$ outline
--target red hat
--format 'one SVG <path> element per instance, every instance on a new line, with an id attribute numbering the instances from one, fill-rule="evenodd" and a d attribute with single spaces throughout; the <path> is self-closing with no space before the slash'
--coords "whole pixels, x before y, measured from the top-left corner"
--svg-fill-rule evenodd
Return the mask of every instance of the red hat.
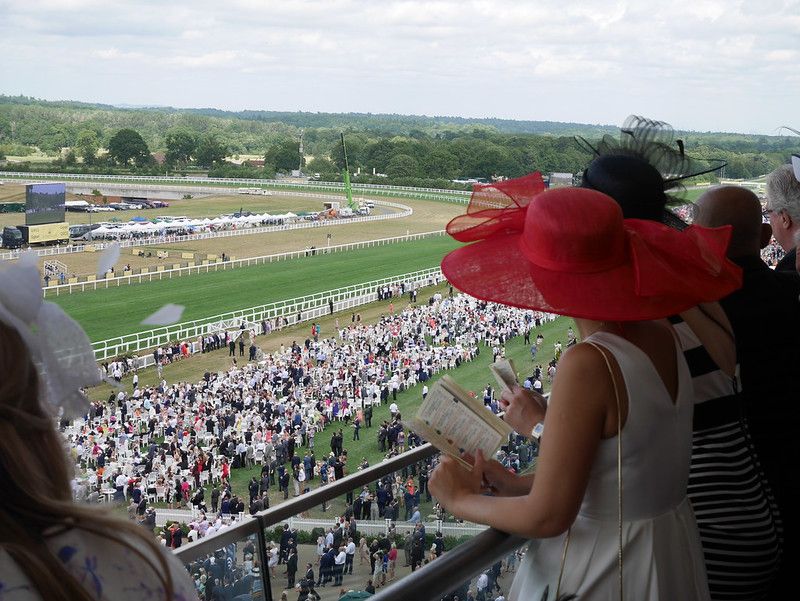
<path id="1" fill-rule="evenodd" d="M 458 240 L 474 242 L 449 253 L 442 262 L 442 269 L 447 279 L 457 288 L 477 298 L 513 306 L 596 320 L 633 321 L 662 318 L 683 311 L 700 303 L 718 300 L 741 287 L 741 270 L 725 258 L 731 230 L 730 226 L 712 229 L 692 226 L 681 232 L 654 221 L 624 219 L 618 204 L 605 194 L 589 189 L 561 188 L 539 193 L 525 193 L 520 198 L 514 197 L 514 191 L 525 178 L 505 182 L 504 190 L 512 190 L 507 207 L 492 207 L 493 217 L 476 223 L 473 215 L 455 217 L 448 225 L 448 233 Z"/>

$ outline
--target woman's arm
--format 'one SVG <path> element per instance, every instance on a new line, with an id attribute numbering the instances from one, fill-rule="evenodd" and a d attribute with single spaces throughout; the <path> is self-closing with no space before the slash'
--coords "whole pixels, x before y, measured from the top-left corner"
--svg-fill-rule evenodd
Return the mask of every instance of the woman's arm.
<path id="1" fill-rule="evenodd" d="M 486 460 L 481 456 L 482 461 L 481 465 L 477 469 L 482 472 L 483 482 L 485 485 L 484 492 L 490 492 L 496 496 L 522 496 L 530 492 L 534 479 L 534 474 L 517 475 L 511 472 L 496 460 Z M 474 458 L 464 457 L 469 462 L 474 462 Z"/>
<path id="2" fill-rule="evenodd" d="M 600 441 L 607 429 L 608 408 L 614 406 L 614 423 L 616 423 L 616 406 L 613 385 L 604 360 L 597 350 L 585 344 L 579 344 L 564 354 L 559 365 L 559 375 L 553 386 L 547 413 L 546 427 L 542 438 L 534 485 L 527 494 L 511 497 L 491 497 L 480 494 L 486 461 L 477 456 L 474 469 L 469 472 L 452 459 L 444 458 L 431 476 L 430 485 L 433 493 L 450 512 L 464 519 L 486 524 L 506 532 L 533 538 L 556 536 L 569 528 L 580 508 Z"/>
<path id="3" fill-rule="evenodd" d="M 710 302 L 694 307 L 680 314 L 680 316 L 692 330 L 713 360 L 724 373 L 731 377 L 735 375 L 737 360 L 733 329 L 722 307 L 716 302 Z"/>

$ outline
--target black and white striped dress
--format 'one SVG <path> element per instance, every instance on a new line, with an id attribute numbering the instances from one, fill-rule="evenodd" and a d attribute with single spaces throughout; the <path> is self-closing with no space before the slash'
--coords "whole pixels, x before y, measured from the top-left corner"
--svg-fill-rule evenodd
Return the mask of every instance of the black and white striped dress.
<path id="1" fill-rule="evenodd" d="M 695 390 L 695 408 L 693 424 L 693 444 L 688 493 L 696 518 L 701 538 L 712 601 L 764 599 L 779 565 L 781 550 L 781 525 L 777 507 L 764 477 L 748 433 L 746 420 L 743 415 L 739 384 L 721 371 L 689 327 L 679 318 L 671 318 L 689 367 Z"/>

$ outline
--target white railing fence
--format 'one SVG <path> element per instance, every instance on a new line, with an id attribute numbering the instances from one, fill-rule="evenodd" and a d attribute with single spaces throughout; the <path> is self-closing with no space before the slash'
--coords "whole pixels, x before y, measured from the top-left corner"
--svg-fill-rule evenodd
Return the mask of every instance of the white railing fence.
<path id="1" fill-rule="evenodd" d="M 360 520 L 356 520 L 357 529 L 362 535 L 371 536 L 377 536 L 381 534 L 389 534 L 392 530 L 397 534 L 403 535 L 414 531 L 415 524 L 405 521 L 393 521 L 388 519 L 374 520 Z M 439 531 L 446 537 L 474 536 L 486 530 L 488 526 L 467 522 L 462 523 L 438 520 L 431 522 L 423 522 L 427 532 L 432 533 Z M 167 523 L 176 521 L 184 524 L 188 524 L 200 516 L 200 511 L 192 507 L 191 509 L 181 510 L 156 508 L 156 526 L 163 526 Z M 291 517 L 283 523 L 288 523 L 289 527 L 302 532 L 311 533 L 315 528 L 319 528 L 326 532 L 339 520 L 333 517 L 329 519 Z M 234 515 L 223 515 L 223 521 L 231 522 L 250 518 L 248 514 L 238 514 Z M 281 527 L 279 523 L 274 527 Z M 206 514 L 211 516 L 210 512 Z"/>
<path id="2" fill-rule="evenodd" d="M 224 178 L 156 176 L 107 175 L 54 173 L 0 172 L 0 178 L 31 180 L 53 180 L 95 182 L 127 182 L 143 184 L 159 184 L 183 185 L 190 184 L 205 186 L 232 187 L 245 187 L 253 185 L 266 189 L 299 189 L 329 191 L 344 191 L 344 184 L 340 182 L 309 181 L 305 182 L 289 182 L 281 180 Z M 471 195 L 471 191 L 388 185 L 352 183 L 352 189 L 365 191 L 370 194 L 388 196 L 433 197 L 454 202 L 467 203 Z"/>
<path id="3" fill-rule="evenodd" d="M 360 533 L 372 536 L 382 534 L 388 534 L 393 529 L 395 533 L 402 535 L 415 530 L 415 524 L 405 521 L 393 521 L 388 519 L 374 520 L 362 520 L 356 519 L 356 528 Z M 458 537 L 467 535 L 472 536 L 479 534 L 488 528 L 486 526 L 467 522 L 461 523 L 438 520 L 431 522 L 423 522 L 428 533 L 442 532 L 444 536 Z M 292 517 L 285 522 L 292 528 L 309 533 L 315 528 L 322 528 L 325 532 L 334 525 L 335 518 L 325 519 L 319 519 Z"/>
<path id="4" fill-rule="evenodd" d="M 262 322 L 274 323 L 273 329 L 285 327 L 376 301 L 379 289 L 388 286 L 404 284 L 406 291 L 437 284 L 444 278 L 439 267 L 427 269 L 389 277 L 258 306 L 113 338 L 92 343 L 95 355 L 98 361 L 148 350 L 178 341 L 194 342 L 199 337 L 229 329 L 238 329 L 242 323 L 247 328 L 253 328 L 260 334 Z M 145 356 L 139 359 L 142 366 L 153 358 Z M 193 352 L 199 351 L 198 345 L 194 344 Z"/>
<path id="5" fill-rule="evenodd" d="M 156 526 L 161 527 L 171 522 L 178 522 L 182 524 L 188 524 L 200 516 L 201 511 L 191 506 L 191 509 L 182 510 L 178 509 L 167 509 L 155 508 L 156 520 Z M 220 514 L 224 523 L 231 524 L 231 523 L 253 517 L 245 513 L 239 513 L 237 514 Z M 206 514 L 211 516 L 210 511 Z"/>

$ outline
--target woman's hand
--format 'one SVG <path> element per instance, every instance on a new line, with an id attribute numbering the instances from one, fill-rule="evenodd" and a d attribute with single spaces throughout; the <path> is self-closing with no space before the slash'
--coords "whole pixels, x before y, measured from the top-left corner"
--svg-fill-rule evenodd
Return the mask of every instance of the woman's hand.
<path id="1" fill-rule="evenodd" d="M 496 460 L 486 460 L 479 449 L 473 463 L 473 472 L 477 471 L 482 474 L 482 480 L 483 492 L 490 492 L 496 496 L 518 496 L 527 494 L 530 490 L 530 481 L 524 481 L 518 476 L 506 468 Z"/>
<path id="2" fill-rule="evenodd" d="M 458 502 L 471 495 L 479 495 L 484 489 L 482 485 L 483 475 L 481 470 L 474 468 L 471 472 L 465 468 L 454 459 L 446 455 L 442 455 L 440 462 L 430 475 L 428 485 L 432 494 L 449 512 L 458 515 Z"/>
<path id="3" fill-rule="evenodd" d="M 546 409 L 546 400 L 542 395 L 517 385 L 511 389 L 503 392 L 499 401 L 501 408 L 505 411 L 504 420 L 519 433 L 528 437 L 534 426 L 538 423 L 544 421 Z"/>

